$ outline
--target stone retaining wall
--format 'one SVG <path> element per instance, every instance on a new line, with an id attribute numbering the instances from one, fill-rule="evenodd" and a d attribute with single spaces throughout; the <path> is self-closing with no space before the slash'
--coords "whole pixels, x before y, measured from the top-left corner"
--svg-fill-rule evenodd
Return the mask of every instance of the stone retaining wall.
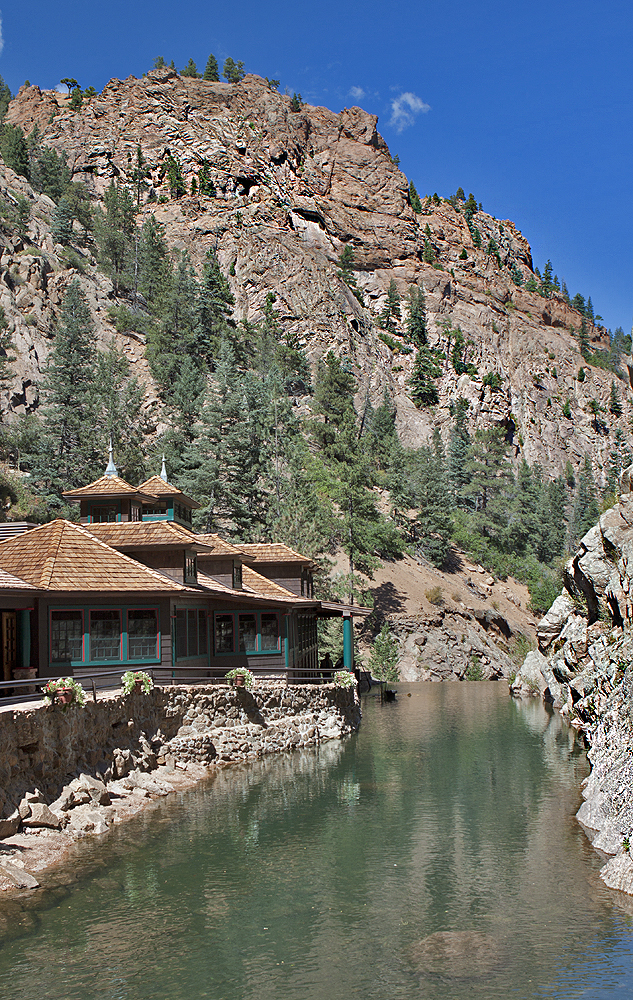
<path id="1" fill-rule="evenodd" d="M 53 803 L 63 786 L 81 773 L 101 775 L 106 781 L 121 778 L 133 770 L 150 771 L 162 764 L 192 761 L 204 764 L 254 759 L 270 753 L 319 743 L 351 733 L 360 724 L 360 705 L 355 689 L 340 689 L 332 685 L 292 687 L 279 683 L 258 685 L 253 691 L 222 686 L 183 686 L 155 687 L 150 694 L 108 697 L 95 703 L 88 700 L 85 706 L 46 706 L 0 713 L 0 817 L 10 815 L 26 794 L 38 788 L 43 802 Z"/>

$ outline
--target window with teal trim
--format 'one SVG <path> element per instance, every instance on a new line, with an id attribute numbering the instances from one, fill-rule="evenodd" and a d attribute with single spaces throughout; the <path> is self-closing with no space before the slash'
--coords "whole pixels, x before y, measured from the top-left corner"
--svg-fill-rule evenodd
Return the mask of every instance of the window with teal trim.
<path id="1" fill-rule="evenodd" d="M 51 612 L 51 663 L 68 663 L 74 660 L 83 661 L 83 614 L 81 610 L 60 610 Z"/>
<path id="2" fill-rule="evenodd" d="M 121 612 L 117 609 L 90 610 L 90 661 L 115 660 L 122 660 Z"/>
<path id="3" fill-rule="evenodd" d="M 279 651 L 281 647 L 280 618 L 277 612 L 241 612 L 239 613 L 216 613 L 214 620 L 214 646 L 216 655 L 223 655 L 237 652 L 245 654 L 270 653 Z"/>
<path id="4" fill-rule="evenodd" d="M 127 617 L 128 631 L 128 659 L 156 659 L 158 655 L 158 632 L 157 613 L 156 609 L 134 609 L 128 611 Z"/>

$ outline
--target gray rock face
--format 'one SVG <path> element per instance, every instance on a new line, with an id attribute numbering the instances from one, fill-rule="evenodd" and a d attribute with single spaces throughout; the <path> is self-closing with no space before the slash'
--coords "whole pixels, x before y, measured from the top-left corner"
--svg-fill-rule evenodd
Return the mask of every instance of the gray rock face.
<path id="1" fill-rule="evenodd" d="M 20 812 L 16 808 L 11 815 L 4 819 L 0 819 L 0 840 L 13 836 L 17 833 L 21 822 Z"/>
<path id="2" fill-rule="evenodd" d="M 537 630 L 538 645 L 542 652 L 546 651 L 554 640 L 559 636 L 574 608 L 573 602 L 567 592 L 558 596 L 549 610 L 539 623 Z"/>

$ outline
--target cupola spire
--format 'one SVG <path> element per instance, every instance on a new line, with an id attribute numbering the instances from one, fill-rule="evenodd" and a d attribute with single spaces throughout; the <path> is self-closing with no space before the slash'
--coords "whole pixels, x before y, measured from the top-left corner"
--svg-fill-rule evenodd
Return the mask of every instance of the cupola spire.
<path id="1" fill-rule="evenodd" d="M 166 471 L 165 456 L 163 452 L 162 459 L 162 463 L 161 468 L 160 477 L 164 482 L 168 482 L 167 473 Z"/>
<path id="2" fill-rule="evenodd" d="M 109 445 L 109 459 L 108 464 L 105 471 L 105 476 L 111 477 L 118 476 L 118 471 L 114 463 L 113 456 L 113 452 L 112 437 L 110 434 Z"/>

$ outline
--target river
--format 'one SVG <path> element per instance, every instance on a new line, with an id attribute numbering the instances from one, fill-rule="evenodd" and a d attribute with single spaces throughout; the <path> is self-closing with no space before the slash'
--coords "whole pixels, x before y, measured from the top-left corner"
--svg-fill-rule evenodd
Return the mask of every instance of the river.
<path id="1" fill-rule="evenodd" d="M 13 931 L 0 947 L 0 996 L 5 1000 L 334 1000 L 358 996 L 368 1000 L 562 997 L 611 998 L 633 994 L 633 923 L 596 876 L 601 863 L 573 818 L 588 763 L 571 730 L 538 702 L 513 702 L 502 683 L 399 684 L 397 702 L 381 705 L 375 696 L 364 697 L 362 729 L 347 741 L 223 770 L 194 790 L 161 801 L 147 813 L 112 831 L 105 840 L 78 843 L 70 863 L 42 878 L 44 891 L 13 904 L 0 899 L 0 914 L 11 911 Z"/>

